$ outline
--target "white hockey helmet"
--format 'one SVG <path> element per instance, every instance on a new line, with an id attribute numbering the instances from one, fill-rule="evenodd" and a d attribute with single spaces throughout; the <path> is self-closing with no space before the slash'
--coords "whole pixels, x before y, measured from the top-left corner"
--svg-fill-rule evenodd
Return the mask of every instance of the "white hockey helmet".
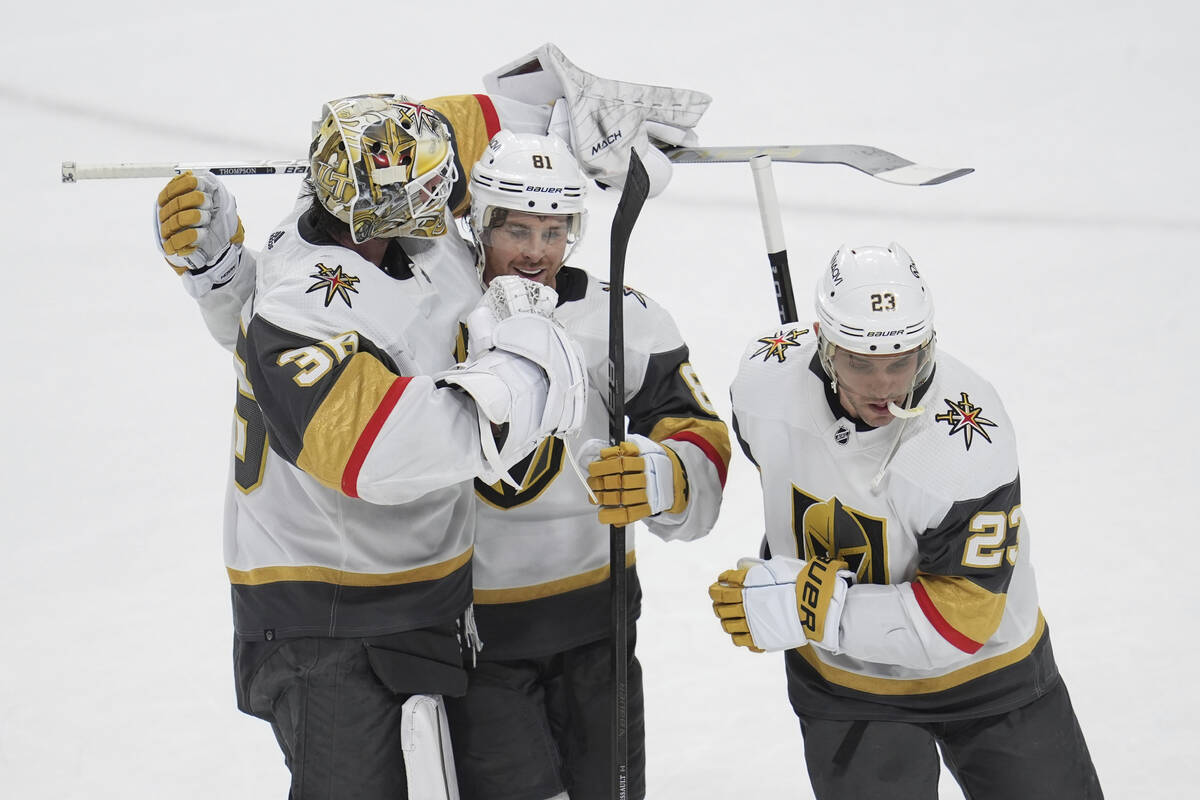
<path id="1" fill-rule="evenodd" d="M 481 157 L 471 170 L 470 189 L 471 193 L 470 228 L 478 250 L 478 269 L 483 273 L 483 248 L 489 228 L 503 219 L 494 213 L 499 209 L 541 215 L 568 216 L 567 248 L 563 260 L 582 237 L 586 223 L 586 179 L 568 145 L 555 135 L 522 134 L 501 130 L 492 138 Z"/>
<path id="2" fill-rule="evenodd" d="M 815 306 L 820 326 L 818 336 L 820 360 L 826 372 L 836 384 L 838 380 L 832 361 L 836 348 L 867 356 L 887 356 L 918 350 L 923 358 L 914 378 L 914 387 L 924 381 L 933 370 L 935 337 L 933 322 L 934 308 L 932 297 L 912 258 L 899 244 L 893 242 L 886 247 L 868 246 L 851 248 L 844 245 L 834 254 L 816 287 Z"/>
<path id="3" fill-rule="evenodd" d="M 322 118 L 310 149 L 311 178 L 318 200 L 326 210 L 349 225 L 356 244 L 374 238 L 412 237 L 417 238 L 440 236 L 446 232 L 445 208 L 457 176 L 450 129 L 435 111 L 402 97 L 389 94 L 352 95 L 327 102 L 322 109 Z"/>

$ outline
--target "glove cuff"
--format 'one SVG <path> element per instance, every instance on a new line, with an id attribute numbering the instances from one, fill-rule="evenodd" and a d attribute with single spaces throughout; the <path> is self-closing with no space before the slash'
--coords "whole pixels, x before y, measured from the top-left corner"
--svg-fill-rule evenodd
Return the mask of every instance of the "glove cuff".
<path id="1" fill-rule="evenodd" d="M 839 619 L 830 619 L 829 611 L 838 585 L 841 581 L 838 575 L 839 570 L 848 570 L 848 565 L 843 561 L 830 559 L 826 557 L 816 557 L 807 562 L 796 579 L 796 598 L 797 610 L 804 633 L 809 641 L 822 642 L 826 640 L 828 625 L 839 625 Z"/>

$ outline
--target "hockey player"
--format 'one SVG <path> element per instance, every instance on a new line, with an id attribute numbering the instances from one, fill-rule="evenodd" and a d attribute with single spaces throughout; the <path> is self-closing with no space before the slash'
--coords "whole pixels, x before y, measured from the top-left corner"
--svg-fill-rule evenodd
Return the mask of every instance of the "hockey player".
<path id="1" fill-rule="evenodd" d="M 746 455 L 760 470 L 767 532 L 761 559 L 744 559 L 709 588 L 716 613 L 735 644 L 757 651 L 784 650 L 790 701 L 801 722 L 808 772 L 817 798 L 937 798 L 938 748 L 967 798 L 1100 798 L 1101 789 L 1063 680 L 1057 670 L 1030 563 L 1030 527 L 1022 508 L 1014 432 L 992 385 L 945 352 L 935 353 L 932 297 L 910 256 L 894 242 L 888 247 L 840 248 L 817 283 L 814 329 L 773 329 L 748 347 L 731 390 L 736 430 Z"/>
<path id="2" fill-rule="evenodd" d="M 475 347 L 475 360 L 431 385 L 423 377 L 409 378 L 453 351 L 453 331 L 445 329 L 448 319 L 458 320 L 480 295 L 472 257 L 458 237 L 439 236 L 449 225 L 439 212 L 446 207 L 465 208 L 461 161 L 478 153 L 499 124 L 538 131 L 555 123 L 583 147 L 587 136 L 602 135 L 613 145 L 608 160 L 593 158 L 589 175 L 609 183 L 621 182 L 615 166 L 620 152 L 655 135 L 674 143 L 685 140 L 709 100 L 699 93 L 607 81 L 582 73 L 549 45 L 534 54 L 538 70 L 526 59 L 516 76 L 489 76 L 502 90 L 541 70 L 563 81 L 560 102 L 538 107 L 505 97 L 456 96 L 409 108 L 409 125 L 418 117 L 434 130 L 440 118 L 452 147 L 422 146 L 403 124 L 382 141 L 357 128 L 352 136 L 370 147 L 369 157 L 351 167 L 327 156 L 338 150 L 315 142 L 313 176 L 318 201 L 299 208 L 268 240 L 262 270 L 243 243 L 244 235 L 233 198 L 219 181 L 208 175 L 180 176 L 159 195 L 160 248 L 200 304 L 213 335 L 229 348 L 237 342 L 239 363 L 245 363 L 249 340 L 268 341 L 266 334 L 249 337 L 237 320 L 270 319 L 272 305 L 261 313 L 270 291 L 288 292 L 275 267 L 285 259 L 280 253 L 297 244 L 301 260 L 314 254 L 307 245 L 348 248 L 370 263 L 357 274 L 344 263 L 313 262 L 304 293 L 314 306 L 319 299 L 327 316 L 358 314 L 357 307 L 364 289 L 382 283 L 397 290 L 377 289 L 380 302 L 387 293 L 403 296 L 399 305 L 424 315 L 423 321 L 393 309 L 371 330 L 387 343 L 363 344 L 361 332 L 338 330 L 317 344 L 308 330 L 290 331 L 305 340 L 277 356 L 295 367 L 294 385 L 310 381 L 323 392 L 336 385 L 336 403 L 296 404 L 286 383 L 277 392 L 286 424 L 276 432 L 270 412 L 262 422 L 253 391 L 272 381 L 248 375 L 239 393 L 233 481 L 242 497 L 230 492 L 227 545 L 239 637 L 235 648 L 240 708 L 270 718 L 293 773 L 293 797 L 320 796 L 321 786 L 360 791 L 365 796 L 404 794 L 394 784 L 406 778 L 413 796 L 452 796 L 457 788 L 442 781 L 445 753 L 426 745 L 446 740 L 437 723 L 438 697 L 461 689 L 460 669 L 446 647 L 448 627 L 440 622 L 434 633 L 407 631 L 416 622 L 406 614 L 390 615 L 388 625 L 404 635 L 359 641 L 368 607 L 386 593 L 413 600 L 401 610 L 422 607 L 431 618 L 460 605 L 466 572 L 461 550 L 442 565 L 384 574 L 364 572 L 394 554 L 387 548 L 404 546 L 439 554 L 471 543 L 473 511 L 463 505 L 463 484 L 425 491 L 461 474 L 459 464 L 438 466 L 439 443 L 452 446 L 436 425 L 407 428 L 408 434 L 439 429 L 439 439 L 426 453 L 405 451 L 402 467 L 427 463 L 416 480 L 371 455 L 386 449 L 362 445 L 367 438 L 393 436 L 395 415 L 379 410 L 398 399 L 430 395 L 444 401 L 442 388 L 453 384 L 483 397 L 474 405 L 480 429 L 472 446 L 457 445 L 474 454 L 493 445 L 488 468 L 507 468 L 512 454 L 550 428 L 544 420 L 538 430 L 526 408 L 526 435 L 514 425 L 519 400 L 515 386 L 510 399 L 483 367 L 506 356 Z M 288 658 L 298 665 L 304 656 L 289 656 L 299 642 L 285 641 L 299 632 L 312 632 L 305 640 L 317 652 L 330 647 L 358 654 L 357 676 L 398 693 L 371 703 L 359 720 L 356 706 L 337 718 L 358 728 L 350 733 L 306 718 L 303 708 L 322 714 L 322 706 L 305 698 L 305 668 L 286 676 Z M 398 497 L 406 501 L 394 507 L 379 507 L 358 523 L 340 512 L 347 499 L 311 504 L 341 536 L 339 545 L 323 541 L 318 519 L 294 527 L 305 546 L 291 549 L 286 534 L 272 540 L 271 507 L 262 494 L 276 468 L 302 482 L 318 473 L 333 491 L 370 500 Z M 266 627 L 257 615 L 316 611 L 325 601 L 329 625 Z M 472 336 L 502 351 L 492 327 L 511 333 L 516 327 L 485 315 L 472 317 Z M 377 367 L 364 371 L 359 345 L 384 366 L 406 373 L 391 383 L 370 414 L 371 396 L 389 379 Z M 565 386 L 558 386 L 560 399 L 545 406 L 561 413 L 553 431 L 568 431 L 574 408 Z M 385 746 L 402 717 L 411 731 L 427 730 L 413 740 L 405 739 L 405 759 Z M 525 300 L 520 293 L 490 292 L 503 314 Z M 280 498 L 280 509 L 300 514 L 307 491 Z M 275 547 L 258 551 L 239 542 L 241 528 Z M 522 307 L 539 313 L 553 293 L 533 293 Z M 416 683 L 422 692 L 398 714 L 391 707 Z M 490 422 L 506 422 L 509 436 L 503 443 L 490 439 Z M 407 335 L 415 352 L 387 363 Z M 380 231 L 392 213 L 409 217 L 403 225 Z M 239 564 L 272 560 L 290 564 L 243 569 Z M 385 482 L 380 495 L 365 487 L 377 478 Z M 332 740 L 341 737 L 348 750 L 332 752 Z M 526 369 L 523 375 L 535 386 L 546 382 Z M 346 127 L 327 118 L 324 130 Z M 239 509 L 248 505 L 261 506 L 251 515 Z M 621 105 L 622 92 L 633 97 L 630 105 Z M 345 752 L 373 761 L 368 767 Z M 334 625 L 348 611 L 356 618 Z M 377 147 L 393 158 L 379 161 Z M 659 188 L 669 175 L 659 168 Z M 273 332 L 269 323 L 249 328 Z M 418 527 L 416 536 L 395 534 Z M 287 464 L 272 468 L 281 453 Z M 359 536 L 366 537 L 361 548 L 352 546 Z M 242 305 L 253 290 L 257 292 L 251 304 Z M 405 586 L 392 593 L 394 578 Z M 383 471 L 363 478 L 363 469 Z M 286 308 L 278 316 L 293 322 Z M 345 254 L 337 252 L 334 262 L 345 261 Z M 464 285 L 463 268 L 473 277 Z M 307 558 L 316 564 L 293 563 Z M 383 552 L 370 549 L 386 543 Z"/>
<path id="3" fill-rule="evenodd" d="M 561 439 L 548 439 L 510 473 L 508 483 L 475 481 L 479 505 L 474 568 L 475 617 L 483 647 L 470 674 L 466 695 L 448 702 L 462 795 L 467 800 L 538 800 L 569 795 L 572 800 L 607 799 L 611 795 L 613 678 L 609 592 L 609 523 L 642 521 L 662 540 L 689 540 L 705 535 L 716 521 L 730 452 L 728 434 L 689 363 L 688 349 L 669 314 L 645 294 L 624 287 L 625 380 L 629 438 L 618 448 L 607 448 L 608 414 L 604 397 L 607 381 L 609 285 L 564 262 L 584 231 L 586 181 L 566 145 L 556 137 L 499 132 L 472 171 L 470 225 L 484 285 L 516 275 L 558 290 L 556 317 L 583 349 L 591 386 L 580 440 L 588 439 L 578 453 L 600 495 L 599 514 L 566 460 L 571 454 Z M 632 648 L 641 595 L 631 535 L 626 543 L 629 569 L 629 798 L 644 797 L 644 724 L 641 670 Z"/>
<path id="4" fill-rule="evenodd" d="M 258 261 L 254 295 L 242 308 L 235 350 L 238 373 L 235 450 L 226 505 L 225 554 L 234 607 L 236 684 L 239 709 L 271 722 L 292 774 L 291 797 L 454 798 L 441 696 L 461 694 L 466 684 L 456 626 L 471 602 L 470 562 L 474 536 L 473 477 L 509 468 L 548 435 L 572 433 L 580 425 L 587 382 L 576 347 L 549 315 L 554 298 L 494 284 L 482 302 L 468 246 L 456 236 L 447 236 L 447 203 L 456 177 L 450 130 L 431 109 L 384 95 L 347 97 L 328 103 L 311 150 L 312 191 L 276 229 Z M 466 363 L 455 365 L 451 344 L 461 318 L 467 314 L 485 342 Z M 217 211 L 228 231 L 237 213 Z"/>

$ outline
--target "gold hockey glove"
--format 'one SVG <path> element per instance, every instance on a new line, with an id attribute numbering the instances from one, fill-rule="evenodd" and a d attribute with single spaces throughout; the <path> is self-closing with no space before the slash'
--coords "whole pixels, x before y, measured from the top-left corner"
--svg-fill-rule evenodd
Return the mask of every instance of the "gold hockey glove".
<path id="1" fill-rule="evenodd" d="M 193 174 L 190 170 L 171 179 L 157 197 L 158 246 L 168 263 L 181 275 L 186 271 L 198 273 L 214 269 L 233 273 L 244 237 L 244 228 L 238 215 L 234 197 L 216 177 L 206 173 Z"/>
<path id="2" fill-rule="evenodd" d="M 840 618 L 847 590 L 854 577 L 845 562 L 821 557 L 807 561 L 777 556 L 767 561 L 756 559 L 741 559 L 738 569 L 723 572 L 709 589 L 714 611 L 726 633 L 730 634 L 734 644 L 758 652 L 788 649 L 811 643 L 831 652 L 838 652 Z"/>
<path id="3" fill-rule="evenodd" d="M 603 447 L 601 440 L 589 440 L 581 452 L 589 473 L 588 485 L 599 501 L 598 519 L 603 524 L 624 526 L 647 517 L 665 512 L 676 514 L 685 511 L 687 502 L 687 482 L 686 473 L 678 457 L 671 449 L 638 434 L 631 434 L 628 439 L 615 446 Z M 587 458 L 588 454 L 597 453 L 595 460 Z"/>

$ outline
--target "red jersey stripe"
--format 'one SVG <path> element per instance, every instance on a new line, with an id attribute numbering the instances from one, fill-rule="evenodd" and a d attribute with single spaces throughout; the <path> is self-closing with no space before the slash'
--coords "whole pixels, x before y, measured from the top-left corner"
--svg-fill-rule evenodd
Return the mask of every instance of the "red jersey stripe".
<path id="1" fill-rule="evenodd" d="M 691 431 L 680 431 L 666 438 L 689 442 L 699 447 L 714 465 L 717 470 L 721 486 L 725 487 L 727 472 L 727 466 L 716 449 L 703 437 Z"/>
<path id="2" fill-rule="evenodd" d="M 499 117 L 494 105 L 489 97 L 484 94 L 475 94 L 474 96 L 478 102 L 484 119 L 488 138 L 490 140 L 501 128 Z"/>
<path id="3" fill-rule="evenodd" d="M 398 377 L 391 385 L 378 405 L 358 439 L 344 469 L 341 484 L 342 492 L 348 496 L 357 498 L 357 479 L 362 465 L 382 426 L 403 393 L 412 378 L 406 377 Z"/>
<path id="4" fill-rule="evenodd" d="M 942 637 L 951 644 L 966 653 L 973 654 L 982 647 L 982 643 L 973 640 L 956 630 L 941 614 L 937 609 L 925 588 L 919 581 L 913 581 L 911 584 L 914 595 L 920 607 L 929 621 Z"/>

